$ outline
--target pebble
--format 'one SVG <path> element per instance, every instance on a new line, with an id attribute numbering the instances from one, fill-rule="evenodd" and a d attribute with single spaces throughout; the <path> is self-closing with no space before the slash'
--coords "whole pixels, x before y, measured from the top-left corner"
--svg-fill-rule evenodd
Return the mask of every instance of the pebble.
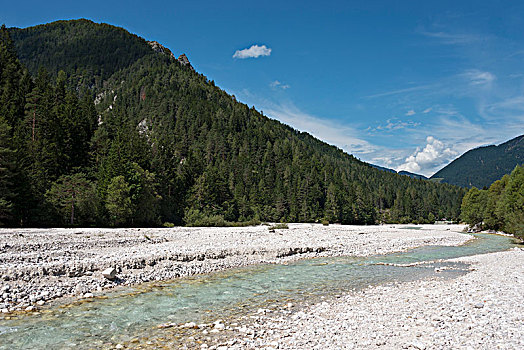
<path id="1" fill-rule="evenodd" d="M 289 315 L 286 309 L 268 314 L 258 313 L 250 318 L 251 326 L 257 326 L 256 338 L 242 338 L 241 348 L 276 348 L 293 349 L 429 349 L 524 349 L 524 337 L 518 336 L 524 333 L 524 307 L 521 302 L 524 288 L 524 269 L 514 268 L 524 265 L 524 252 L 519 249 L 467 257 L 450 260 L 473 264 L 474 268 L 467 274 L 451 280 L 422 280 L 411 282 L 400 282 L 370 287 L 308 306 Z M 244 324 L 235 329 L 247 336 L 248 325 Z"/>
<path id="2" fill-rule="evenodd" d="M 217 323 L 214 325 L 214 329 L 219 330 L 223 330 L 225 329 L 225 325 L 221 323 Z"/>
<path id="3" fill-rule="evenodd" d="M 23 229 L 23 236 L 20 229 L 2 229 L 0 244 L 3 248 L 0 252 L 0 275 L 5 280 L 0 290 L 0 307 L 5 306 L 10 310 L 23 310 L 28 305 L 42 300 L 47 301 L 66 296 L 83 296 L 90 291 L 100 292 L 120 284 L 133 285 L 156 280 L 162 280 L 267 262 L 285 262 L 309 257 L 351 255 L 361 256 L 398 251 L 421 245 L 457 245 L 471 238 L 455 232 L 444 231 L 450 227 L 433 225 L 421 226 L 424 230 L 405 230 L 383 226 L 356 226 L 308 224 L 289 224 L 290 229 L 285 232 L 285 240 L 279 235 L 269 234 L 266 226 L 234 228 L 195 228 L 147 229 L 147 240 L 143 232 L 136 229 L 104 229 L 100 228 L 68 229 L 59 228 L 43 229 Z M 452 226 L 452 230 L 459 231 L 465 226 Z M 100 266 L 113 266 L 102 272 Z M 220 259 L 220 264 L 216 264 L 216 259 Z"/>

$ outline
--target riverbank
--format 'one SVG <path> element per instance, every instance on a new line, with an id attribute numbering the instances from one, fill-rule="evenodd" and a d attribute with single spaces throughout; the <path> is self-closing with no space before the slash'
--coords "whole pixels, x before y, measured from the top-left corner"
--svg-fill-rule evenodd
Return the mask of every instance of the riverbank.
<path id="1" fill-rule="evenodd" d="M 33 310 L 55 299 L 67 297 L 89 298 L 108 289 L 123 285 L 133 285 L 151 281 L 156 281 L 261 263 L 280 263 L 305 258 L 342 255 L 361 256 L 390 253 L 424 245 L 460 245 L 472 237 L 459 233 L 465 227 L 457 225 L 421 225 L 407 228 L 403 225 L 373 226 L 355 226 L 299 224 L 290 224 L 288 229 L 278 229 L 272 232 L 265 226 L 237 228 L 202 228 L 130 229 L 0 229 L 0 310 L 5 313 L 17 310 Z M 118 277 L 113 281 L 103 277 L 101 272 L 108 268 L 116 268 Z"/>
<path id="2" fill-rule="evenodd" d="M 237 337 L 232 348 L 337 349 L 524 349 L 524 306 L 522 302 L 524 287 L 524 251 L 521 247 L 507 251 L 448 260 L 471 264 L 471 272 L 453 280 L 422 280 L 414 282 L 377 286 L 342 296 L 338 299 L 318 303 L 304 310 L 287 315 L 267 313 L 254 316 L 250 319 L 250 326 L 244 334 L 258 334 L 258 337 Z"/>

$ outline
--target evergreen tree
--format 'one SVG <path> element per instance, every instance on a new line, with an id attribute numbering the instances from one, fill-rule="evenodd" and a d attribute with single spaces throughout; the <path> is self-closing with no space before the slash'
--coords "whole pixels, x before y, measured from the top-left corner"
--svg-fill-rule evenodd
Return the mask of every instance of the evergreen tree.
<path id="1" fill-rule="evenodd" d="M 109 215 L 109 221 L 112 226 L 120 226 L 129 223 L 131 220 L 133 212 L 131 196 L 131 189 L 129 185 L 125 180 L 124 176 L 120 175 L 112 178 L 107 189 L 107 194 L 105 206 Z"/>
<path id="2" fill-rule="evenodd" d="M 10 128 L 5 119 L 0 114 L 0 226 L 4 224 L 12 219 L 13 201 L 15 194 L 13 186 L 13 171 L 15 167 L 14 160 L 14 151 L 10 148 L 11 144 Z"/>
<path id="3" fill-rule="evenodd" d="M 56 209 L 60 213 L 65 223 L 72 226 L 78 224 L 93 223 L 93 219 L 97 214 L 97 198 L 94 184 L 86 178 L 85 174 L 81 173 L 77 173 L 70 175 L 63 175 L 57 181 L 53 183 L 50 189 L 46 193 L 46 198 Z"/>

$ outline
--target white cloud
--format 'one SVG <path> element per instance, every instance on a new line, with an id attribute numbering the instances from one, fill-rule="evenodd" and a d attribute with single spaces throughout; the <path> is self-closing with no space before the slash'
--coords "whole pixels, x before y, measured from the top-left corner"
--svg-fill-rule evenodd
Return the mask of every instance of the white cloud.
<path id="1" fill-rule="evenodd" d="M 291 87 L 287 84 L 284 84 L 281 82 L 277 80 L 274 81 L 270 83 L 270 87 L 275 89 L 278 88 L 285 90 Z"/>
<path id="2" fill-rule="evenodd" d="M 271 53 L 272 49 L 267 47 L 264 45 L 260 46 L 255 44 L 248 48 L 242 50 L 238 50 L 234 53 L 233 58 L 243 59 L 250 58 L 257 58 L 261 56 L 269 56 Z"/>
<path id="3" fill-rule="evenodd" d="M 429 90 L 435 88 L 435 85 L 419 85 L 421 86 L 417 86 L 406 88 L 393 90 L 375 94 L 369 95 L 363 97 L 369 99 L 382 97 L 409 93 L 416 92 L 424 90 Z"/>
<path id="4" fill-rule="evenodd" d="M 432 111 L 432 107 L 428 107 L 430 108 L 427 108 L 421 113 L 426 114 Z"/>
<path id="5" fill-rule="evenodd" d="M 348 126 L 344 125 L 325 119 L 310 115 L 301 111 L 291 103 L 278 105 L 271 104 L 262 108 L 267 115 L 295 128 L 309 133 L 315 137 L 340 148 L 347 152 L 356 156 L 370 154 L 378 151 L 377 147 L 362 139 L 356 136 L 360 132 Z"/>
<path id="6" fill-rule="evenodd" d="M 397 171 L 404 170 L 429 176 L 434 172 L 435 168 L 457 156 L 457 152 L 448 147 L 442 142 L 431 136 L 426 137 L 426 146 L 421 150 L 419 147 L 413 154 L 406 158 L 404 163 L 397 168 Z"/>
<path id="7" fill-rule="evenodd" d="M 516 95 L 518 96 L 508 97 L 502 100 L 492 103 L 481 104 L 479 108 L 479 113 L 484 119 L 493 121 L 498 120 L 506 121 L 509 119 L 522 123 L 524 120 L 524 96 L 520 95 Z"/>
<path id="8" fill-rule="evenodd" d="M 462 76 L 466 78 L 472 86 L 473 85 L 484 85 L 488 84 L 492 82 L 496 79 L 495 75 L 491 73 L 486 71 L 482 71 L 474 69 L 475 70 L 469 70 L 462 74 Z"/>
<path id="9" fill-rule="evenodd" d="M 412 109 L 411 109 L 407 111 L 405 115 L 408 116 L 412 116 L 416 114 L 416 112 Z"/>
<path id="10" fill-rule="evenodd" d="M 421 124 L 417 122 L 411 121 L 403 121 L 399 119 L 395 118 L 391 118 L 393 119 L 388 119 L 387 118 L 385 126 L 381 124 L 374 128 L 369 127 L 365 130 L 374 132 L 379 131 L 391 131 L 408 128 L 414 128 L 420 126 Z"/>
<path id="11" fill-rule="evenodd" d="M 487 39 L 478 35 L 465 33 L 453 33 L 440 31 L 438 32 L 434 32 L 422 31 L 419 33 L 425 36 L 436 39 L 440 41 L 441 43 L 451 45 L 469 44 L 482 41 Z"/>

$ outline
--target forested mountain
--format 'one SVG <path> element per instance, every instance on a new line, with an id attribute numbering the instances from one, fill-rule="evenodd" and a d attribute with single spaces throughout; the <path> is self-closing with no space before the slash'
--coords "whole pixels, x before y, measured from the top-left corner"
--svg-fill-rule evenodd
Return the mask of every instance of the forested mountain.
<path id="1" fill-rule="evenodd" d="M 493 145 L 474 149 L 467 152 L 433 175 L 431 179 L 442 182 L 464 187 L 473 187 L 481 188 L 490 186 L 494 181 L 500 179 L 503 175 L 508 174 L 518 165 L 524 164 L 524 134 L 497 146 Z"/>
<path id="2" fill-rule="evenodd" d="M 193 225 L 225 224 L 229 222 L 282 221 L 311 222 L 324 219 L 332 222 L 368 224 L 379 222 L 430 222 L 437 218 L 458 218 L 464 189 L 379 171 L 336 148 L 278 122 L 237 101 L 187 64 L 179 62 L 170 52 L 115 27 L 83 20 L 57 22 L 25 29 L 2 27 L 0 47 L 1 100 L 0 129 L 0 222 L 9 225 L 158 225 L 166 222 Z"/>
<path id="3" fill-rule="evenodd" d="M 422 179 L 427 180 L 428 178 L 423 175 L 417 174 L 402 170 L 397 172 L 396 170 L 388 168 L 370 164 L 373 167 L 380 170 L 393 173 L 398 173 L 399 175 L 403 175 L 411 177 L 417 179 Z"/>

